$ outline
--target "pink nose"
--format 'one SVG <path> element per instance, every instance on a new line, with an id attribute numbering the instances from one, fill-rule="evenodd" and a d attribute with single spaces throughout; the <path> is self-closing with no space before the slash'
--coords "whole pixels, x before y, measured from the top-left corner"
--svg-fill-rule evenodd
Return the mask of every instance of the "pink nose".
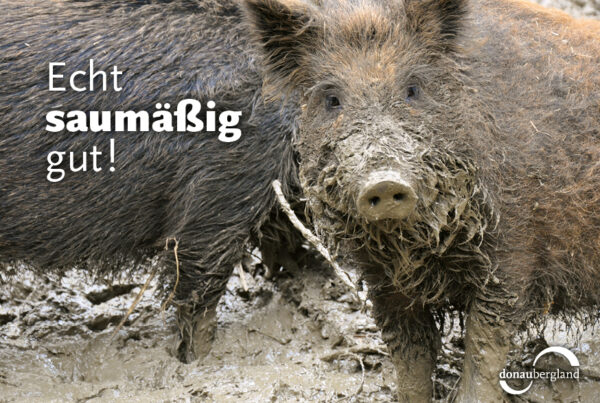
<path id="1" fill-rule="evenodd" d="M 418 199 L 415 192 L 410 184 L 399 172 L 393 171 L 378 171 L 371 174 L 360 189 L 357 204 L 359 214 L 369 221 L 375 221 L 385 219 L 403 219 L 410 215 L 414 209 Z"/>

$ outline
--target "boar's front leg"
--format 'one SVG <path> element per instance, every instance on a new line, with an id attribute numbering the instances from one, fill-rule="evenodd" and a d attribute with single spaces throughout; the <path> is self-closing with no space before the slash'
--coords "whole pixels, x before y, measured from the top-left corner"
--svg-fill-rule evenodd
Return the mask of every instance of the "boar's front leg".
<path id="1" fill-rule="evenodd" d="M 511 333 L 511 327 L 508 321 L 502 319 L 507 316 L 502 314 L 506 306 L 500 302 L 501 298 L 486 295 L 485 298 L 478 298 L 469 311 L 466 323 L 465 346 L 465 357 L 463 373 L 457 396 L 456 402 L 500 402 L 505 401 L 502 390 L 499 384 L 499 375 L 506 364 L 507 355 L 510 349 Z"/>
<path id="2" fill-rule="evenodd" d="M 197 359 L 203 358 L 210 352 L 216 329 L 216 305 L 192 304 L 184 304 L 178 306 L 177 315 L 177 324 L 179 331 L 179 343 L 176 354 L 177 358 L 182 362 L 186 363 L 190 363 Z"/>
<path id="3" fill-rule="evenodd" d="M 227 267 L 223 267 L 218 273 L 203 273 L 199 271 L 193 282 L 195 286 L 187 296 L 187 302 L 177 304 L 177 324 L 180 334 L 180 341 L 177 351 L 177 357 L 181 362 L 189 363 L 197 359 L 201 359 L 210 352 L 216 329 L 216 310 L 218 302 L 225 290 L 227 281 L 233 269 L 233 263 Z"/>
<path id="4" fill-rule="evenodd" d="M 235 264 L 241 260 L 244 243 L 242 239 L 233 239 L 231 243 L 216 242 L 211 245 L 184 242 L 192 237 L 181 236 L 177 256 L 180 276 L 173 301 L 177 308 L 177 324 L 180 335 L 180 341 L 176 354 L 180 361 L 188 363 L 204 357 L 210 352 L 216 328 L 216 310 L 219 300 L 224 293 Z M 169 266 L 175 265 L 171 256 L 167 256 Z M 172 273 L 176 272 L 176 267 L 168 267 Z M 167 255 L 174 253 L 170 250 Z"/>
<path id="5" fill-rule="evenodd" d="M 432 315 L 428 310 L 421 307 L 410 306 L 410 300 L 404 296 L 395 292 L 391 286 L 378 287 L 377 285 L 370 285 L 370 295 L 373 305 L 375 319 L 382 332 L 382 337 L 388 347 L 397 375 L 398 398 L 400 402 L 430 402 L 433 396 L 432 377 L 435 366 L 435 359 L 440 346 L 440 336 Z"/>

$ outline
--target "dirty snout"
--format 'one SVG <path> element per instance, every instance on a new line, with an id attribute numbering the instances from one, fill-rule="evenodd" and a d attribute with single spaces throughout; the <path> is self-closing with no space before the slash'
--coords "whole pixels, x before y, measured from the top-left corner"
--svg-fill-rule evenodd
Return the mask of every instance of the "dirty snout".
<path id="1" fill-rule="evenodd" d="M 370 174 L 359 189 L 357 203 L 358 213 L 368 221 L 376 221 L 386 219 L 394 219 L 399 220 L 407 217 L 411 214 L 415 207 L 418 199 L 415 191 L 409 180 L 398 171 L 390 170 L 377 171 Z"/>

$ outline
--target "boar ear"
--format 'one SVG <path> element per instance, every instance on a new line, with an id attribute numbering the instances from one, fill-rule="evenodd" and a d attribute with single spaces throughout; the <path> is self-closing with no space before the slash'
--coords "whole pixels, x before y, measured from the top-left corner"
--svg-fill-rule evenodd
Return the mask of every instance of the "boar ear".
<path id="1" fill-rule="evenodd" d="M 467 0 L 405 0 L 405 8 L 409 30 L 410 29 L 427 42 L 426 44 L 445 51 L 451 51 L 455 50 L 456 40 L 461 30 L 467 14 Z"/>
<path id="2" fill-rule="evenodd" d="M 264 57 L 265 66 L 269 73 L 270 82 L 285 87 L 278 90 L 289 90 L 305 85 L 306 72 L 303 66 L 303 60 L 309 53 L 319 36 L 319 29 L 312 20 L 310 10 L 306 5 L 294 0 L 244 0 L 247 18 L 249 19 L 254 39 L 258 45 Z"/>

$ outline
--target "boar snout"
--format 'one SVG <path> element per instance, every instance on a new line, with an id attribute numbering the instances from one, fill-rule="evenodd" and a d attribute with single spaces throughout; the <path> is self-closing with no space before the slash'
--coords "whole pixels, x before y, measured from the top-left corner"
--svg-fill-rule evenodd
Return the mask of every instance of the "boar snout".
<path id="1" fill-rule="evenodd" d="M 367 179 L 360 188 L 357 203 L 358 212 L 368 221 L 376 221 L 384 219 L 403 219 L 410 215 L 414 209 L 417 201 L 417 196 L 411 184 L 400 172 L 388 170 L 375 172 L 369 175 Z"/>

